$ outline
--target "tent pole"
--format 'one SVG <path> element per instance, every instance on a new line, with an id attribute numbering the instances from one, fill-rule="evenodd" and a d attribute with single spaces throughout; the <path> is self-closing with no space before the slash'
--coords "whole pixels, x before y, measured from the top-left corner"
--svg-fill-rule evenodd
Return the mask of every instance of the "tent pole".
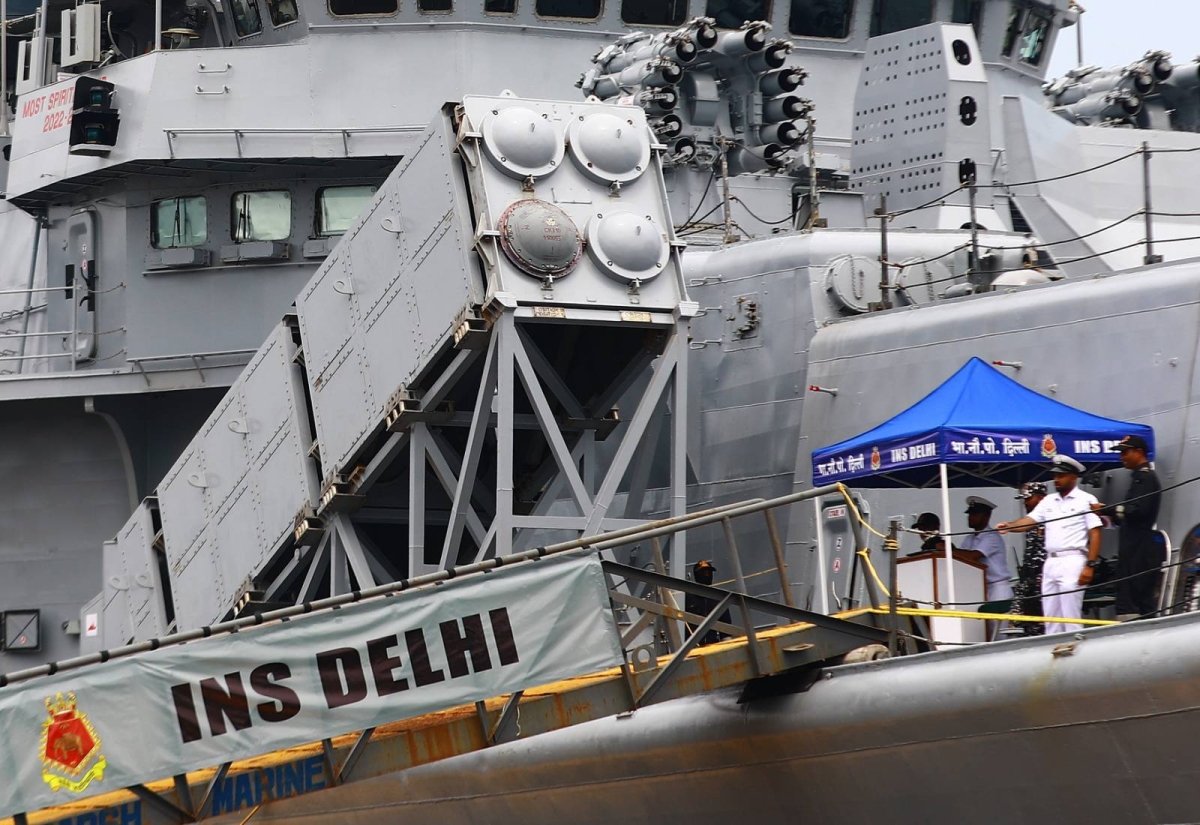
<path id="1" fill-rule="evenodd" d="M 948 601 L 952 603 L 957 602 L 953 564 L 952 539 L 949 534 L 953 532 L 951 528 L 949 497 L 948 472 L 947 465 L 943 462 L 940 466 L 942 516 L 942 530 L 944 538 L 944 550 L 947 566 L 947 585 Z"/>
<path id="2" fill-rule="evenodd" d="M 829 615 L 829 598 L 828 589 L 830 581 L 826 578 L 831 575 L 826 566 L 825 548 L 823 536 L 822 515 L 822 497 L 818 496 L 813 499 L 817 560 L 819 574 L 815 577 L 818 594 L 818 609 L 822 614 Z"/>

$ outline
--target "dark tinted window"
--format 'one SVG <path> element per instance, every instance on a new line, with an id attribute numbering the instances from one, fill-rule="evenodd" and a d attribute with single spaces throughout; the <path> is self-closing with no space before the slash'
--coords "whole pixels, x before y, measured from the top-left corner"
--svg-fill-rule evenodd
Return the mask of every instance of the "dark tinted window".
<path id="1" fill-rule="evenodd" d="M 538 16 L 594 20 L 600 16 L 602 0 L 537 0 L 535 9 Z"/>
<path id="2" fill-rule="evenodd" d="M 849 37 L 853 4 L 853 0 L 791 0 L 789 27 L 790 33 L 797 36 L 841 39 Z"/>
<path id="3" fill-rule="evenodd" d="M 952 12 L 952 22 L 972 25 L 977 36 L 979 36 L 982 17 L 983 0 L 954 0 Z"/>
<path id="4" fill-rule="evenodd" d="M 491 14 L 514 14 L 516 10 L 516 0 L 485 0 L 484 7 L 485 12 Z"/>
<path id="5" fill-rule="evenodd" d="M 230 8 L 235 28 L 238 35 L 243 37 L 260 33 L 262 29 L 262 23 L 260 13 L 255 0 L 230 0 Z"/>
<path id="6" fill-rule="evenodd" d="M 330 12 L 335 16 L 368 16 L 391 15 L 396 13 L 398 9 L 398 0 L 328 0 Z"/>
<path id="7" fill-rule="evenodd" d="M 705 15 L 715 20 L 717 26 L 724 28 L 738 28 L 748 21 L 757 21 L 769 19 L 770 11 L 770 0 L 707 0 Z"/>
<path id="8" fill-rule="evenodd" d="M 1002 47 L 1002 55 L 1007 56 L 1011 55 L 1016 41 L 1022 30 L 1026 9 L 1018 4 L 1014 4 L 1010 11 L 1008 22 L 1006 26 L 1005 36 Z"/>
<path id="9" fill-rule="evenodd" d="M 421 12 L 426 13 L 438 13 L 449 12 L 453 10 L 453 0 L 418 0 L 418 7 Z"/>
<path id="10" fill-rule="evenodd" d="M 630 25 L 679 26 L 684 22 L 688 11 L 688 0 L 622 0 L 621 15 L 623 22 Z"/>
<path id="11" fill-rule="evenodd" d="M 933 19 L 933 3 L 929 0 L 874 0 L 871 22 L 870 35 L 877 36 L 929 24 Z"/>
<path id="12" fill-rule="evenodd" d="M 278 26 L 297 21 L 299 16 L 297 6 L 295 0 L 267 0 L 268 11 L 273 25 Z"/>

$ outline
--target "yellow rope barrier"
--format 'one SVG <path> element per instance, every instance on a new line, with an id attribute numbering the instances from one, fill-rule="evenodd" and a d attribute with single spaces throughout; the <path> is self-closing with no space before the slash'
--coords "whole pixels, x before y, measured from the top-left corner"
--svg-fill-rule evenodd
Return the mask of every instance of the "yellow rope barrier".
<path id="1" fill-rule="evenodd" d="M 841 483 L 837 483 L 837 487 L 844 497 L 849 507 L 856 519 L 872 533 L 878 537 L 886 540 L 889 537 L 880 532 L 864 519 L 855 504 L 849 490 Z"/>
<path id="2" fill-rule="evenodd" d="M 904 616 L 918 616 L 973 619 L 992 621 L 1001 621 L 1079 624 L 1093 626 L 1106 626 L 1120 623 L 1112 620 L 1034 616 L 1007 614 L 980 613 L 969 611 L 925 609 L 916 608 L 898 607 L 897 614 Z M 881 615 L 889 614 L 886 607 L 867 608 L 870 613 Z"/>

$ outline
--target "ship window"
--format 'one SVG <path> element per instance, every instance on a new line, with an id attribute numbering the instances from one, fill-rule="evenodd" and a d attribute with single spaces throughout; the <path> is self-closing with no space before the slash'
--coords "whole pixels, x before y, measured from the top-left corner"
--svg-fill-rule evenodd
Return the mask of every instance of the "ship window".
<path id="1" fill-rule="evenodd" d="M 453 8 L 453 0 L 418 0 L 418 8 L 423 13 L 445 13 L 452 12 Z"/>
<path id="2" fill-rule="evenodd" d="M 298 9 L 295 0 L 267 0 L 268 9 L 272 24 L 277 27 L 297 21 L 299 17 Z"/>
<path id="3" fill-rule="evenodd" d="M 870 37 L 878 36 L 929 24 L 933 19 L 933 3 L 928 0 L 874 0 L 871 20 Z"/>
<path id="4" fill-rule="evenodd" d="M 516 0 L 485 0 L 484 9 L 485 13 L 490 14 L 514 14 L 516 11 Z"/>
<path id="5" fill-rule="evenodd" d="M 321 236 L 329 236 L 343 234 L 351 227 L 358 216 L 368 205 L 377 189 L 375 186 L 341 186 L 321 189 L 318 194 L 318 201 L 316 235 Z"/>
<path id="6" fill-rule="evenodd" d="M 684 22 L 688 9 L 688 0 L 623 0 L 621 8 L 621 16 L 624 23 L 631 25 L 672 26 L 679 26 Z"/>
<path id="7" fill-rule="evenodd" d="M 398 0 L 328 0 L 328 8 L 333 16 L 372 16 L 395 15 L 398 10 Z"/>
<path id="8" fill-rule="evenodd" d="M 1035 66 L 1039 65 L 1043 57 L 1052 18 L 1031 9 L 1018 48 L 1018 57 L 1023 62 Z"/>
<path id="9" fill-rule="evenodd" d="M 980 32 L 983 7 L 983 0 L 954 0 L 952 11 L 952 23 L 971 24 L 978 38 Z"/>
<path id="10" fill-rule="evenodd" d="M 593 20 L 600 16 L 602 4 L 602 0 L 536 0 L 536 12 L 539 16 Z"/>
<path id="11" fill-rule="evenodd" d="M 790 34 L 806 37 L 840 39 L 848 37 L 850 33 L 851 15 L 853 5 L 852 0 L 792 0 L 789 23 Z"/>
<path id="12" fill-rule="evenodd" d="M 1002 47 L 1002 56 L 1011 56 L 1013 49 L 1022 30 L 1026 9 L 1022 6 L 1015 3 L 1011 9 Z"/>
<path id="13" fill-rule="evenodd" d="M 240 38 L 261 33 L 262 29 L 262 21 L 256 0 L 230 0 L 230 7 L 235 28 Z"/>
<path id="14" fill-rule="evenodd" d="M 291 227 L 291 205 L 289 192 L 282 190 L 276 191 L 258 191 L 237 193 L 233 196 L 231 221 L 232 237 L 235 242 L 279 240 L 289 238 Z"/>
<path id="15" fill-rule="evenodd" d="M 740 28 L 745 22 L 768 20 L 770 13 L 770 0 L 707 0 L 705 16 L 713 18 L 719 27 L 733 29 Z"/>
<path id="16" fill-rule="evenodd" d="M 194 196 L 165 199 L 153 202 L 151 215 L 152 247 L 161 249 L 199 246 L 207 241 L 207 221 L 206 202 L 204 196 Z"/>

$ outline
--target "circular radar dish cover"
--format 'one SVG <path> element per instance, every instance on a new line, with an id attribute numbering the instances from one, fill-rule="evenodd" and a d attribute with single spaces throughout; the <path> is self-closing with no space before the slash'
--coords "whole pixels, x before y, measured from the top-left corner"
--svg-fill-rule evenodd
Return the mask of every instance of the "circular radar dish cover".
<path id="1" fill-rule="evenodd" d="M 585 175 L 600 183 L 627 183 L 640 177 L 649 166 L 651 151 L 648 131 L 636 121 L 607 112 L 598 112 L 571 120 L 567 130 L 573 158 Z"/>
<path id="2" fill-rule="evenodd" d="M 650 217 L 627 211 L 616 211 L 606 214 L 599 214 L 589 221 L 587 231 L 589 252 L 599 267 L 611 277 L 621 282 L 647 281 L 659 274 L 664 268 L 669 258 L 669 246 L 663 232 Z"/>
<path id="3" fill-rule="evenodd" d="M 550 174 L 561 164 L 565 149 L 564 142 L 557 126 L 538 113 L 528 108 L 516 106 L 496 111 L 485 118 L 482 131 L 484 149 L 491 161 L 511 177 L 522 179 L 530 176 L 539 177 Z"/>
<path id="4" fill-rule="evenodd" d="M 502 248 L 512 263 L 526 273 L 540 277 L 560 277 L 568 274 L 574 269 L 582 255 L 582 237 L 574 222 L 562 209 L 550 203 L 535 199 L 517 201 L 507 208 L 501 216 L 498 223 Z"/>

